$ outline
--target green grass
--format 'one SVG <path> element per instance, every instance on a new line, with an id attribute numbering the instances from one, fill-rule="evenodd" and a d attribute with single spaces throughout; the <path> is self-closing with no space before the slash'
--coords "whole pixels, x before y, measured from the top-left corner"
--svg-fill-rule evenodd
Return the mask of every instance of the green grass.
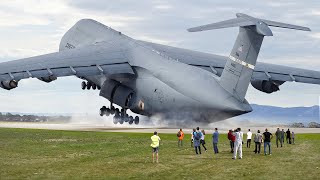
<path id="1" fill-rule="evenodd" d="M 177 138 L 175 134 L 159 134 L 162 140 L 160 148 L 160 164 L 153 164 L 151 159 L 150 134 L 140 133 L 122 133 L 65 131 L 0 128 L 0 179 L 130 179 L 229 179 L 233 178 L 244 179 L 319 179 L 320 169 L 320 134 L 296 134 L 296 145 L 286 145 L 282 148 L 276 148 L 274 141 L 272 144 L 273 156 L 258 155 L 251 152 L 255 149 L 243 147 L 243 160 L 232 160 L 226 135 L 220 135 L 219 149 L 221 153 L 214 155 L 212 149 L 210 134 L 206 137 L 208 152 L 197 157 L 190 145 L 190 135 L 185 136 L 184 148 L 177 149 Z"/>

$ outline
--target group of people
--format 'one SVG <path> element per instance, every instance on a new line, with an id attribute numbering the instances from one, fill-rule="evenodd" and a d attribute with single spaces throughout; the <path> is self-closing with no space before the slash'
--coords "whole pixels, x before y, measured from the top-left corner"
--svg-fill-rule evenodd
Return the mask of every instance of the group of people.
<path id="1" fill-rule="evenodd" d="M 191 147 L 194 147 L 196 154 L 201 154 L 201 146 L 203 147 L 206 152 L 207 152 L 207 149 L 205 145 L 206 144 L 205 140 L 205 136 L 206 134 L 204 130 L 199 131 L 201 130 L 200 129 L 198 126 L 195 130 L 194 128 L 192 133 L 191 131 Z M 218 153 L 219 153 L 218 146 L 219 137 L 219 133 L 217 128 L 215 128 L 215 130 L 213 134 L 212 135 L 212 140 L 214 152 L 215 154 Z M 182 131 L 182 129 L 179 130 Z"/>
<path id="2" fill-rule="evenodd" d="M 242 157 L 243 133 L 240 128 L 233 130 L 229 130 L 228 135 L 228 139 L 230 143 L 231 153 L 233 153 L 232 159 L 236 159 L 238 155 L 240 160 Z M 260 154 L 261 144 L 264 143 L 264 155 L 271 155 L 271 141 L 273 137 L 272 133 L 269 132 L 267 128 L 266 128 L 264 133 L 261 133 L 259 129 L 253 138 L 255 145 L 255 149 L 254 151 L 256 154 Z M 201 154 L 201 145 L 203 148 L 207 152 L 205 137 L 206 134 L 204 130 L 200 130 L 199 126 L 191 132 L 191 147 L 194 147 L 196 154 Z M 285 133 L 283 128 L 281 132 L 278 127 L 275 134 L 276 138 L 276 142 L 277 148 L 280 142 L 281 147 L 283 147 L 284 139 L 286 138 L 288 144 L 294 143 L 295 133 L 290 131 L 289 128 Z M 156 162 L 158 162 L 159 143 L 161 139 L 156 131 L 155 131 L 153 136 L 151 137 L 152 157 L 153 162 L 155 162 L 155 154 L 156 156 Z M 212 139 L 213 149 L 215 154 L 219 153 L 218 146 L 219 139 L 219 135 L 218 128 L 216 128 L 212 135 Z M 178 147 L 183 147 L 184 132 L 180 129 L 177 134 L 178 140 Z M 250 129 L 248 129 L 247 136 L 247 148 L 251 148 L 251 141 L 253 135 Z M 268 148 L 268 153 L 266 152 Z"/>
<path id="3" fill-rule="evenodd" d="M 273 137 L 272 133 L 269 132 L 267 128 L 266 128 L 264 133 L 261 133 L 259 129 L 257 132 L 254 136 L 255 149 L 253 152 L 260 154 L 261 144 L 264 143 L 264 153 L 265 155 L 269 154 L 270 155 L 272 154 L 271 145 L 271 141 Z M 242 159 L 242 154 L 243 134 L 240 128 L 238 128 L 234 131 L 229 129 L 228 138 L 230 142 L 231 153 L 233 153 L 233 159 L 236 159 L 237 153 L 239 153 L 239 159 Z M 287 139 L 287 143 L 291 144 L 291 140 L 292 140 L 294 144 L 295 133 L 293 132 L 291 133 L 289 129 L 288 129 L 285 133 L 283 128 L 281 132 L 279 128 L 277 128 L 277 130 L 275 134 L 276 136 L 276 144 L 278 148 L 279 144 L 278 142 L 280 142 L 282 148 L 284 141 L 285 137 Z M 251 144 L 252 137 L 252 133 L 250 129 L 248 129 L 247 136 L 247 148 L 250 148 Z"/>

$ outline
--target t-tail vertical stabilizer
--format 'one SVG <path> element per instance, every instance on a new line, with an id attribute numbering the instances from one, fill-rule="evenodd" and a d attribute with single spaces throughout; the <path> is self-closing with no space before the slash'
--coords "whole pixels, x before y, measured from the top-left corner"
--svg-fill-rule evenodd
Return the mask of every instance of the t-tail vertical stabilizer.
<path id="1" fill-rule="evenodd" d="M 297 30 L 310 31 L 310 29 L 306 27 L 299 26 L 288 24 L 278 22 L 255 18 L 241 13 L 236 13 L 237 18 L 201 26 L 196 27 L 188 29 L 189 32 L 196 32 L 208 30 L 218 29 L 222 28 L 235 27 L 239 26 L 239 33 L 236 40 L 228 60 L 225 66 L 220 79 L 220 85 L 227 91 L 240 101 L 243 102 L 248 88 L 257 59 L 261 46 L 264 36 L 271 36 L 273 35 L 271 30 L 268 26 L 293 29 Z"/>

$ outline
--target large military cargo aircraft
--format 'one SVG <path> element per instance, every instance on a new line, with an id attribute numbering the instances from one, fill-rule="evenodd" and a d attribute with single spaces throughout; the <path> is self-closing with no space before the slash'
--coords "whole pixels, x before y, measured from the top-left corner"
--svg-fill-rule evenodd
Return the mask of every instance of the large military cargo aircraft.
<path id="1" fill-rule="evenodd" d="M 109 27 L 90 19 L 84 19 L 77 22 L 63 37 L 60 43 L 59 52 L 7 62 L 0 63 L 0 87 L 7 90 L 16 88 L 20 80 L 28 78 L 35 78 L 48 83 L 64 76 L 75 76 L 84 80 L 81 85 L 82 89 L 100 89 L 100 95 L 110 101 L 110 107 L 103 106 L 100 110 L 100 116 L 114 114 L 113 122 L 122 124 L 125 122 L 139 124 L 139 117 L 128 116 L 127 111 L 128 109 L 137 114 L 148 116 L 159 114 L 166 118 L 183 119 L 187 118 L 203 122 L 213 122 L 251 112 L 252 108 L 245 98 L 249 83 L 258 90 L 267 93 L 272 93 L 278 91 L 280 85 L 287 81 L 316 84 L 320 84 L 320 72 L 310 70 L 256 62 L 264 36 L 273 36 L 272 32 L 269 26 L 299 30 L 310 31 L 309 28 L 256 18 L 243 14 L 238 13 L 236 18 L 188 29 L 191 32 L 195 32 L 222 28 L 239 27 L 239 33 L 232 50 L 230 56 L 221 56 L 141 41 L 129 37 Z M 114 104 L 119 105 L 121 109 L 115 108 Z"/>

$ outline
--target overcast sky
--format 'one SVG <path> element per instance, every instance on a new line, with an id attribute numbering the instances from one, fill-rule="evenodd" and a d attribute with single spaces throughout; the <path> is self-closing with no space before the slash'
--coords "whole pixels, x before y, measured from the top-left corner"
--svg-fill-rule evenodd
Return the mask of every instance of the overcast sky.
<path id="1" fill-rule="evenodd" d="M 234 28 L 197 33 L 189 33 L 185 30 L 190 27 L 227 19 L 234 18 L 236 13 L 240 12 L 261 18 L 311 27 L 312 32 L 302 32 L 290 30 L 273 28 L 274 36 L 265 38 L 258 61 L 316 70 L 320 70 L 320 0 L 292 1 L 280 0 L 272 1 L 245 1 L 231 0 L 219 3 L 212 0 L 173 0 L 169 1 L 161 0 L 119 0 L 113 1 L 95 0 L 0 0 L 0 62 L 54 52 L 58 50 L 59 42 L 64 33 L 79 20 L 85 18 L 92 18 L 134 38 L 201 51 L 223 55 L 229 55 L 239 28 Z M 96 113 L 101 106 L 109 104 L 107 100 L 98 96 L 98 91 L 84 91 L 80 89 L 80 80 L 74 77 L 66 77 L 49 84 L 37 80 L 31 79 L 21 81 L 18 88 L 10 91 L 0 90 L 0 111 L 22 112 L 85 113 Z M 250 103 L 289 107 L 294 106 L 310 106 L 319 104 L 320 86 L 288 82 L 280 87 L 281 91 L 271 94 L 265 94 L 250 87 L 246 97 Z"/>

